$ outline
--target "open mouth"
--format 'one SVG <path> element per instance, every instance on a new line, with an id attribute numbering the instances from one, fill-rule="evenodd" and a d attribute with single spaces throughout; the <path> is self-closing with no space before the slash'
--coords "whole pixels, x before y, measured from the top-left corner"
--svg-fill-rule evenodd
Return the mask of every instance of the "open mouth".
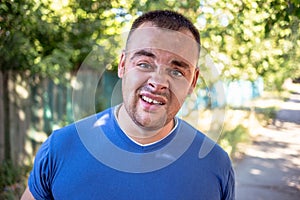
<path id="1" fill-rule="evenodd" d="M 149 97 L 142 95 L 141 94 L 141 99 L 146 102 L 150 104 L 157 105 L 164 105 L 165 103 L 161 101 L 153 99 Z"/>

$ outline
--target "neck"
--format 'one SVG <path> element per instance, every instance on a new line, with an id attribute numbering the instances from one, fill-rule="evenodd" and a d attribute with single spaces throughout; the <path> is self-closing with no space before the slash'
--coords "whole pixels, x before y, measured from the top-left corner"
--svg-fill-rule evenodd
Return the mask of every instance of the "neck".
<path id="1" fill-rule="evenodd" d="M 174 120 L 172 120 L 168 123 L 159 129 L 152 130 L 145 127 L 140 126 L 135 123 L 128 114 L 123 104 L 122 104 L 116 113 L 116 117 L 120 127 L 124 132 L 127 136 L 136 142 L 142 144 L 150 144 L 158 141 L 162 139 L 168 135 L 171 131 L 175 125 Z"/>

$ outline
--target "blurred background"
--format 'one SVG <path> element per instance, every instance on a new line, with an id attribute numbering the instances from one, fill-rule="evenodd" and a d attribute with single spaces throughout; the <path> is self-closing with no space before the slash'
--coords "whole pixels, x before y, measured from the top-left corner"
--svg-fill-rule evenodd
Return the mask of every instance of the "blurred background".
<path id="1" fill-rule="evenodd" d="M 180 115 L 205 133 L 214 130 L 212 116 L 226 112 L 226 119 L 217 124 L 219 132 L 214 138 L 231 156 L 236 164 L 245 154 L 244 145 L 249 145 L 256 139 L 252 128 L 273 126 L 282 103 L 287 101 L 292 95 L 299 93 L 300 72 L 300 4 L 298 0 L 184 0 L 180 1 L 170 0 L 165 1 L 157 0 L 89 0 L 1 0 L 0 5 L 0 177 L 0 199 L 19 199 L 27 183 L 27 178 L 36 152 L 43 141 L 50 135 L 53 130 L 73 122 L 72 101 L 72 92 L 75 87 L 76 73 L 90 52 L 100 47 L 104 50 L 101 56 L 96 59 L 100 63 L 105 63 L 105 71 L 99 82 L 95 99 L 95 108 L 97 112 L 111 106 L 111 95 L 114 85 L 118 81 L 116 72 L 120 49 L 123 44 L 122 33 L 129 30 L 131 22 L 138 16 L 147 11 L 157 9 L 172 9 L 189 17 L 201 33 L 201 44 L 205 51 L 200 68 L 202 77 L 200 79 L 194 96 L 190 97 Z M 222 81 L 224 93 L 223 97 L 218 99 L 217 86 L 218 81 Z M 219 73 L 210 72 L 212 65 Z M 93 66 L 86 75 L 93 74 Z"/>

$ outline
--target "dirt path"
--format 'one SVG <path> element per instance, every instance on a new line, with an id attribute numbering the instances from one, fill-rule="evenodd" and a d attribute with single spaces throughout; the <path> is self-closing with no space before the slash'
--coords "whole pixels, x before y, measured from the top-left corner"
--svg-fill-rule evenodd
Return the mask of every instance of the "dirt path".
<path id="1" fill-rule="evenodd" d="M 281 109 L 277 114 L 277 118 L 274 125 L 266 128 L 258 128 L 257 138 L 253 144 L 246 149 L 246 156 L 242 161 L 236 164 L 235 168 L 237 185 L 236 190 L 236 200 L 300 200 L 300 86 L 299 84 L 293 88 L 293 93 L 288 101 L 282 104 Z"/>

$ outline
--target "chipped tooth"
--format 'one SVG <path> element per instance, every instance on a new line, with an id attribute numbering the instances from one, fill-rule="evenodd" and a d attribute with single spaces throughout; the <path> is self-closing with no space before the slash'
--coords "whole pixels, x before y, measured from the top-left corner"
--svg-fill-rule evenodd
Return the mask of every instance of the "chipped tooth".
<path id="1" fill-rule="evenodd" d="M 162 105 L 162 102 L 157 101 L 145 96 L 142 96 L 142 99 L 149 103 L 159 104 Z"/>
<path id="2" fill-rule="evenodd" d="M 153 100 L 154 105 L 155 104 L 158 104 L 161 103 L 155 100 Z"/>

